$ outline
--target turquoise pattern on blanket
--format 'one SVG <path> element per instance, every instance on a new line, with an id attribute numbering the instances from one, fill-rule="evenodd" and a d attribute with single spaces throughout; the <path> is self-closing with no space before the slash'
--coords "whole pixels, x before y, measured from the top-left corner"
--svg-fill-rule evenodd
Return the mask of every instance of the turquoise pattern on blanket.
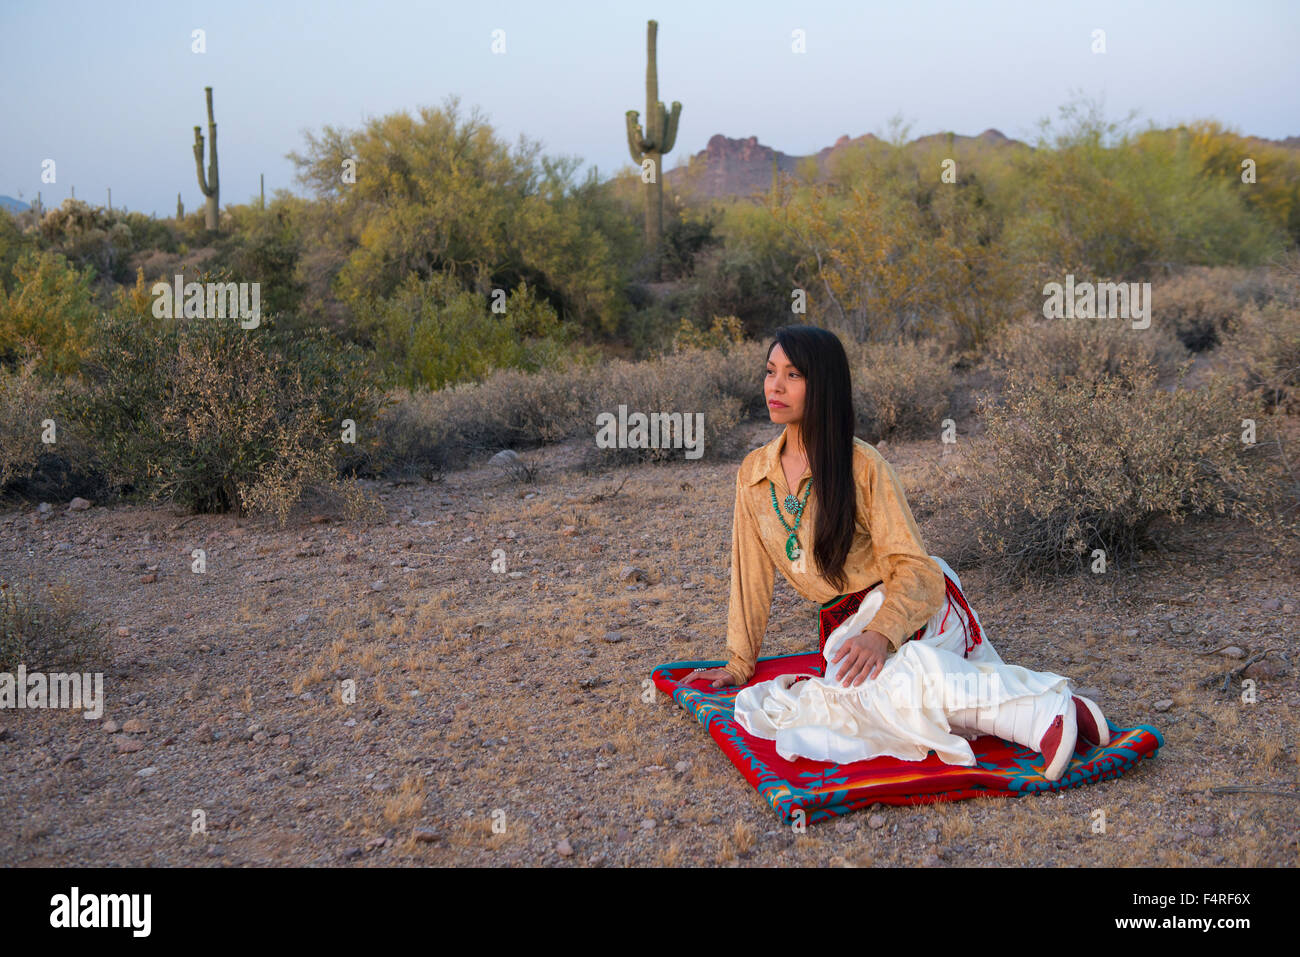
<path id="1" fill-rule="evenodd" d="M 1014 743 L 985 736 L 972 743 L 977 759 L 974 767 L 943 765 L 932 752 L 926 762 L 905 762 L 890 758 L 840 765 L 809 761 L 786 762 L 777 755 L 772 743 L 751 737 L 734 721 L 734 700 L 739 688 L 697 689 L 678 684 L 676 678 L 692 670 L 719 667 L 721 661 L 684 661 L 658 665 L 651 673 L 656 686 L 697 719 L 786 824 L 815 823 L 873 803 L 908 804 L 982 796 L 1017 796 L 1053 792 L 1117 777 L 1158 752 L 1165 742 L 1158 729 L 1144 724 L 1125 729 L 1110 724 L 1112 743 L 1079 751 L 1064 775 L 1058 781 L 1047 781 L 1036 766 L 1042 755 Z M 791 667 L 776 673 L 805 673 L 818 655 L 794 654 L 758 658 L 759 663 L 774 662 Z M 911 779 L 901 785 L 893 782 L 899 777 Z"/>

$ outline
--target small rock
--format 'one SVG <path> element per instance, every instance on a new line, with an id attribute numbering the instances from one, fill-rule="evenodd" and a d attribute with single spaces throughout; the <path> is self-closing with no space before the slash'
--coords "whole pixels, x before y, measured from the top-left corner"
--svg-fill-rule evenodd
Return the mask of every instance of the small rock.
<path id="1" fill-rule="evenodd" d="M 1280 660 L 1267 657 L 1254 662 L 1243 671 L 1243 675 L 1250 678 L 1263 679 L 1276 678 L 1286 673 L 1286 669 Z"/>
<path id="2" fill-rule="evenodd" d="M 52 506 L 46 502 L 40 502 L 36 511 L 41 515 L 49 515 L 52 511 Z"/>
<path id="3" fill-rule="evenodd" d="M 268 734 L 264 731 L 258 731 L 253 735 L 252 740 L 255 743 L 260 744 L 268 740 Z"/>
<path id="4" fill-rule="evenodd" d="M 648 818 L 641 821 L 640 824 L 640 828 L 644 830 L 653 830 L 656 826 L 656 820 Z"/>
<path id="5" fill-rule="evenodd" d="M 1138 637 L 1139 630 L 1135 628 L 1126 629 L 1123 633 L 1123 638 L 1134 638 Z"/>
<path id="6" fill-rule="evenodd" d="M 1261 603 L 1261 607 L 1266 610 L 1280 610 L 1282 606 L 1281 600 L 1275 597 L 1266 600 Z"/>
<path id="7" fill-rule="evenodd" d="M 351 860 L 361 856 L 363 851 L 357 847 L 351 847 L 343 850 L 342 857 L 346 860 Z"/>
<path id="8" fill-rule="evenodd" d="M 118 734 L 113 737 L 116 748 L 119 753 L 131 753 L 139 751 L 143 749 L 144 745 L 137 740 L 122 734 Z"/>
<path id="9" fill-rule="evenodd" d="M 1243 649 L 1237 646 L 1229 646 L 1221 650 L 1220 654 L 1226 657 L 1234 659 L 1241 659 L 1245 657 L 1245 653 Z"/>
<path id="10" fill-rule="evenodd" d="M 624 565 L 619 573 L 619 577 L 620 581 L 646 581 L 645 573 L 640 569 L 634 566 L 628 565 Z"/>
<path id="11" fill-rule="evenodd" d="M 1100 696 L 1102 692 L 1100 688 L 1095 686 L 1085 686 L 1074 691 L 1075 695 L 1088 698 L 1094 700 Z"/>
<path id="12" fill-rule="evenodd" d="M 674 766 L 674 770 L 678 773 L 686 773 L 690 768 L 690 762 L 685 760 L 677 762 Z"/>
<path id="13" fill-rule="evenodd" d="M 295 624 L 302 625 L 307 623 L 309 619 L 309 615 L 304 613 L 305 614 L 299 615 L 295 620 Z"/>
<path id="14" fill-rule="evenodd" d="M 437 831 L 431 828 L 423 827 L 415 827 L 412 832 L 412 836 L 415 841 L 422 843 L 430 843 L 434 842 L 438 839 L 438 835 Z"/>
<path id="15" fill-rule="evenodd" d="M 602 636 L 602 640 L 608 643 L 618 643 L 624 640 L 623 635 L 618 631 L 608 631 Z"/>
<path id="16" fill-rule="evenodd" d="M 119 729 L 119 725 L 116 721 L 109 719 L 104 722 L 102 726 L 102 730 L 107 733 L 112 734 L 117 733 Z"/>
<path id="17" fill-rule="evenodd" d="M 1172 699 L 1166 699 L 1157 700 L 1153 705 L 1153 709 L 1157 712 L 1166 712 L 1170 710 L 1174 703 Z"/>
<path id="18" fill-rule="evenodd" d="M 936 854 L 930 853 L 922 860 L 922 866 L 929 867 L 936 867 L 941 865 L 941 858 Z"/>
<path id="19" fill-rule="evenodd" d="M 131 636 L 131 631 L 129 627 L 122 626 L 117 629 L 117 636 L 123 638 Z"/>
<path id="20" fill-rule="evenodd" d="M 145 584 L 157 582 L 157 577 L 156 573 L 150 573 L 140 577 L 139 582 Z"/>
<path id="21" fill-rule="evenodd" d="M 148 724 L 139 718 L 126 719 L 122 726 L 122 732 L 129 734 L 146 734 L 149 730 Z"/>
<path id="22" fill-rule="evenodd" d="M 868 825 L 873 829 L 880 829 L 885 825 L 886 819 L 883 815 L 877 814 L 872 814 L 868 819 Z"/>
<path id="23" fill-rule="evenodd" d="M 213 735 L 211 727 L 207 722 L 202 722 L 195 731 L 195 740 L 200 743 L 211 743 L 213 739 Z"/>
<path id="24" fill-rule="evenodd" d="M 1213 825 L 1206 823 L 1193 824 L 1189 829 L 1195 835 L 1208 838 L 1216 835 L 1217 830 Z"/>
<path id="25" fill-rule="evenodd" d="M 69 511 L 83 511 L 89 509 L 92 503 L 84 498 L 78 497 L 74 497 L 69 504 Z"/>
<path id="26" fill-rule="evenodd" d="M 577 532 L 577 526 L 569 525 L 562 528 L 561 533 L 563 536 L 570 537 L 576 536 Z"/>
<path id="27" fill-rule="evenodd" d="M 514 451 L 510 449 L 505 449 L 492 456 L 489 460 L 489 465 L 498 466 L 507 466 L 516 464 L 520 462 L 520 456 Z"/>
<path id="28" fill-rule="evenodd" d="M 291 743 L 291 735 L 288 733 L 284 733 L 274 737 L 274 743 L 283 748 L 289 747 Z"/>
<path id="29" fill-rule="evenodd" d="M 567 839 L 562 839 L 556 843 L 555 851 L 562 857 L 568 858 L 573 855 L 574 851 L 571 845 Z"/>
<path id="30" fill-rule="evenodd" d="M 158 767 L 150 766 L 141 769 L 136 772 L 136 775 L 140 777 L 150 777 L 157 773 Z"/>
<path id="31" fill-rule="evenodd" d="M 370 586 L 373 591 L 380 591 L 384 590 L 386 586 L 385 582 L 383 579 L 372 582 Z"/>

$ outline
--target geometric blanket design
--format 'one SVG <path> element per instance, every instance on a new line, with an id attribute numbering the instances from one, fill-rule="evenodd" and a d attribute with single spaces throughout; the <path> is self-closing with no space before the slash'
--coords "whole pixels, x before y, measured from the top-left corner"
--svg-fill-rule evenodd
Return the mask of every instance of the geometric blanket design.
<path id="1" fill-rule="evenodd" d="M 922 761 L 909 761 L 887 756 L 841 765 L 801 758 L 789 762 L 777 754 L 774 741 L 751 736 L 732 718 L 737 687 L 714 689 L 705 681 L 700 689 L 679 684 L 677 679 L 694 669 L 720 667 L 725 661 L 677 661 L 657 666 L 651 674 L 656 686 L 699 720 L 729 759 L 786 824 L 819 822 L 876 803 L 895 805 L 921 804 L 978 797 L 1012 797 L 1057 791 L 1114 778 L 1137 766 L 1143 758 L 1153 757 L 1164 742 L 1159 730 L 1146 724 L 1122 729 L 1110 723 L 1111 744 L 1092 748 L 1080 743 L 1067 770 L 1058 781 L 1047 781 L 1035 767 L 1043 764 L 1040 753 L 989 734 L 970 740 L 977 764 L 971 767 L 944 764 L 933 751 Z M 760 657 L 752 682 L 769 680 L 782 674 L 819 672 L 820 652 Z"/>
<path id="2" fill-rule="evenodd" d="M 1043 765 L 1041 753 L 988 734 L 968 740 L 977 762 L 971 767 L 944 764 L 933 751 L 922 761 L 910 761 L 888 756 L 842 765 L 800 758 L 788 762 L 777 753 L 774 741 L 749 735 L 733 718 L 736 687 L 713 689 L 707 681 L 696 682 L 700 687 L 683 686 L 678 679 L 693 670 L 722 666 L 724 661 L 684 661 L 660 665 L 651 672 L 655 685 L 697 718 L 751 785 L 767 800 L 785 823 L 815 823 L 876 803 L 896 805 L 929 803 L 979 797 L 1010 797 L 1056 791 L 1117 777 L 1148 757 L 1154 757 L 1164 742 L 1158 729 L 1144 724 L 1122 730 L 1108 721 L 1111 744 L 1091 748 L 1080 742 L 1065 773 L 1056 781 L 1048 781 L 1036 767 Z M 826 640 L 840 624 L 856 613 L 866 595 L 883 583 L 877 582 L 867 588 L 831 599 L 820 607 L 818 652 L 759 657 L 751 684 L 791 673 L 824 676 Z M 968 613 L 960 620 L 972 622 L 968 643 L 984 640 L 957 583 L 945 575 L 948 596 Z M 924 625 L 906 639 L 919 639 L 925 632 Z"/>

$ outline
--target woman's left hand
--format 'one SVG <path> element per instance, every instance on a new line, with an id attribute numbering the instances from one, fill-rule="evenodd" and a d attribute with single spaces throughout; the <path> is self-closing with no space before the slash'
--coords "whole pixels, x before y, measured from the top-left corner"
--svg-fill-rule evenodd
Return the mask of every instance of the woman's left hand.
<path id="1" fill-rule="evenodd" d="M 843 642 L 830 662 L 835 664 L 843 660 L 844 664 L 836 674 L 837 679 L 844 687 L 856 687 L 869 678 L 874 678 L 884 665 L 890 642 L 884 634 L 873 630 L 868 630 Z"/>

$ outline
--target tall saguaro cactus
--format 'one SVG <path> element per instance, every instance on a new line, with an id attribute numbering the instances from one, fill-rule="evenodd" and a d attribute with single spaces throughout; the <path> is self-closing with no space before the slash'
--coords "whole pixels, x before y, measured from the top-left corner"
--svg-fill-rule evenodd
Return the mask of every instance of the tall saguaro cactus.
<path id="1" fill-rule="evenodd" d="M 646 119 L 644 132 L 638 122 L 638 111 L 632 110 L 626 111 L 626 123 L 629 148 L 634 162 L 643 168 L 643 180 L 647 174 L 645 197 L 646 201 L 645 236 L 647 250 L 651 255 L 656 278 L 659 274 L 662 227 L 662 157 L 671 150 L 675 142 L 681 108 L 680 102 L 673 100 L 671 113 L 658 98 L 656 46 L 657 22 L 651 19 L 647 25 Z"/>
<path id="2" fill-rule="evenodd" d="M 200 190 L 206 198 L 205 215 L 205 225 L 207 230 L 214 231 L 218 230 L 219 202 L 219 188 L 216 125 L 213 116 L 212 87 L 205 87 L 209 136 L 209 153 L 210 157 L 206 181 L 203 168 L 204 150 L 204 139 L 199 126 L 194 127 L 195 142 L 193 147 Z"/>

